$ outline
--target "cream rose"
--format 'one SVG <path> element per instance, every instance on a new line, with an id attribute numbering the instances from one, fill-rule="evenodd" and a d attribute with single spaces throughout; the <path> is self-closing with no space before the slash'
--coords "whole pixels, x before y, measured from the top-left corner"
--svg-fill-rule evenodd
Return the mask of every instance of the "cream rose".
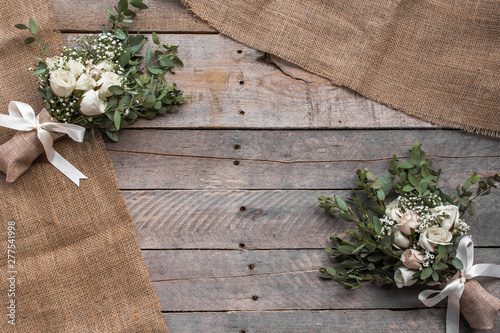
<path id="1" fill-rule="evenodd" d="M 108 72 L 113 71 L 113 70 L 115 66 L 110 60 L 103 60 L 95 65 L 95 68 L 99 69 L 99 70 Z"/>
<path id="2" fill-rule="evenodd" d="M 85 91 L 85 92 L 89 90 L 94 88 L 97 84 L 96 82 L 89 74 L 83 73 L 83 75 L 82 73 L 76 82 L 75 89 L 76 90 Z"/>
<path id="3" fill-rule="evenodd" d="M 79 62 L 75 60 L 71 59 L 66 64 L 67 67 L 70 72 L 77 78 L 85 71 L 85 66 Z"/>
<path id="4" fill-rule="evenodd" d="M 386 208 L 385 214 L 394 221 L 398 221 L 399 219 L 403 214 L 399 209 L 398 207 L 399 201 L 399 196 L 398 198 L 391 202 Z"/>
<path id="5" fill-rule="evenodd" d="M 76 82 L 74 75 L 70 71 L 60 70 L 55 70 L 50 72 L 50 86 L 55 95 L 62 97 L 68 97 L 73 92 Z"/>
<path id="6" fill-rule="evenodd" d="M 404 265 L 408 268 L 410 269 L 417 270 L 421 267 L 425 257 L 420 251 L 413 249 L 407 249 L 409 250 L 405 250 L 401 256 L 401 260 Z"/>
<path id="7" fill-rule="evenodd" d="M 411 241 L 402 233 L 399 230 L 395 232 L 395 244 L 398 248 L 402 249 L 406 249 L 407 248 L 411 245 Z"/>
<path id="8" fill-rule="evenodd" d="M 121 86 L 121 80 L 122 80 L 121 76 L 111 72 L 106 72 L 102 74 L 101 78 L 97 83 L 97 84 L 102 86 L 99 88 L 99 96 L 103 99 L 112 95 L 112 93 L 108 90 L 110 86 L 116 85 Z"/>
<path id="9" fill-rule="evenodd" d="M 431 213 L 435 214 L 443 212 L 447 214 L 448 215 L 440 224 L 441 227 L 447 230 L 453 230 L 454 226 L 458 223 L 459 217 L 460 216 L 459 209 L 457 206 L 453 205 L 448 205 L 446 206 L 440 206 L 430 209 Z"/>
<path id="10" fill-rule="evenodd" d="M 104 113 L 107 106 L 107 101 L 100 99 L 98 93 L 92 89 L 84 93 L 82 100 L 80 104 L 80 109 L 81 113 L 86 114 L 84 115 L 92 116 Z"/>
<path id="11" fill-rule="evenodd" d="M 398 288 L 406 287 L 414 284 L 418 281 L 417 280 L 412 278 L 413 274 L 414 274 L 418 271 L 414 270 L 411 270 L 405 267 L 401 267 L 395 272 L 394 279 Z"/>
<path id="12" fill-rule="evenodd" d="M 450 241 L 452 240 L 452 236 L 451 232 L 443 228 L 434 226 L 427 229 L 421 233 L 418 243 L 421 247 L 431 252 L 434 252 L 437 245 L 451 245 Z"/>
<path id="13" fill-rule="evenodd" d="M 419 215 L 414 212 L 410 210 L 411 211 L 408 211 L 400 217 L 397 221 L 397 223 L 398 230 L 407 235 L 411 235 L 411 229 L 417 229 L 420 223 L 419 220 Z"/>

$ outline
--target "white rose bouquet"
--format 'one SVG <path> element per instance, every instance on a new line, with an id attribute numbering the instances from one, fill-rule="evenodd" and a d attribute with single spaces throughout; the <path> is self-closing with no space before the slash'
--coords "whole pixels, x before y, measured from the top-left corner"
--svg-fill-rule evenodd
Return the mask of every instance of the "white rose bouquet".
<path id="1" fill-rule="evenodd" d="M 108 31 L 104 26 L 101 34 L 78 37 L 73 41 L 77 46 L 63 49 L 62 55 L 50 58 L 46 56 L 49 45 L 44 45 L 41 38 L 36 39 L 37 28 L 35 21 L 31 19 L 28 26 L 19 23 L 16 28 L 29 30 L 33 36 L 26 38 L 25 44 L 35 43 L 40 51 L 37 65 L 32 69 L 40 84 L 39 92 L 46 104 L 46 109 L 53 119 L 59 122 L 75 124 L 91 129 L 96 127 L 105 129 L 107 136 L 113 140 L 118 142 L 118 131 L 126 127 L 140 117 L 152 119 L 159 115 L 175 110 L 185 99 L 182 91 L 177 89 L 175 84 L 167 82 L 165 74 L 172 71 L 175 64 L 183 66 L 182 62 L 175 53 L 177 47 L 161 43 L 155 32 L 151 36 L 156 47 L 148 46 L 145 57 L 139 52 L 146 41 L 146 36 L 139 34 L 132 35 L 125 29 L 118 26 L 121 22 L 128 23 L 133 22 L 128 17 L 136 14 L 128 5 L 141 9 L 149 8 L 140 0 L 120 0 L 115 8 L 116 14 L 108 9 L 110 22 L 113 27 Z"/>
<path id="2" fill-rule="evenodd" d="M 323 196 L 319 198 L 320 206 L 328 213 L 338 216 L 346 221 L 357 223 L 357 229 L 349 229 L 348 233 L 354 240 L 345 240 L 336 236 L 330 237 L 335 246 L 325 250 L 340 263 L 334 267 L 320 268 L 321 277 L 332 279 L 345 288 L 354 289 L 370 283 L 389 284 L 395 283 L 399 288 L 411 286 L 415 284 L 444 286 L 454 279 L 460 277 L 465 278 L 467 268 L 460 255 L 460 238 L 469 232 L 469 227 L 463 219 L 464 212 L 472 216 L 475 212 L 475 204 L 473 200 L 490 192 L 500 181 L 499 174 L 482 182 L 475 172 L 457 189 L 458 197 L 452 198 L 437 187 L 441 170 L 437 171 L 433 170 L 418 142 L 410 150 L 410 161 L 399 162 L 395 155 L 388 175 L 377 178 L 367 169 L 357 171 L 360 194 L 353 190 L 350 200 L 355 207 L 348 206 L 341 198 L 331 198 Z M 476 183 L 478 187 L 475 194 L 469 189 Z M 394 198 L 386 205 L 386 200 L 390 197 Z M 493 324 L 498 310 L 494 310 Z M 472 317 L 477 317 L 477 313 L 472 310 Z M 500 265 L 497 269 L 500 278 Z"/>
<path id="3" fill-rule="evenodd" d="M 146 37 L 141 34 L 131 34 L 118 24 L 134 22 L 128 18 L 136 14 L 131 8 L 145 9 L 149 8 L 140 0 L 119 0 L 114 12 L 108 9 L 111 27 L 108 31 L 104 26 L 101 34 L 78 37 L 74 40 L 75 47 L 64 48 L 60 56 L 46 57 L 50 45 L 37 36 L 37 25 L 31 18 L 28 25 L 17 24 L 16 28 L 29 31 L 32 36 L 25 38 L 25 44 L 35 43 L 40 53 L 36 66 L 31 68 L 39 83 L 38 91 L 46 103 L 44 108 L 35 119 L 35 113 L 29 105 L 13 101 L 9 107 L 9 116 L 1 116 L 0 125 L 22 131 L 33 131 L 27 136 L 20 132 L 0 149 L 0 168 L 7 176 L 7 181 L 13 181 L 28 168 L 32 161 L 45 149 L 50 162 L 78 184 L 77 179 L 86 178 L 64 160 L 59 156 L 53 157 L 52 140 L 66 133 L 78 142 L 89 136 L 84 129 L 102 128 L 110 139 L 118 142 L 118 131 L 126 127 L 140 117 L 151 119 L 174 110 L 186 100 L 182 90 L 177 89 L 175 83 L 167 83 L 166 72 L 173 72 L 174 65 L 184 66 L 182 62 L 175 53 L 178 47 L 162 43 L 156 33 L 152 33 L 153 46 L 148 46 L 144 55 L 139 53 L 146 41 Z M 23 149 L 21 142 L 30 141 L 29 147 Z M 43 131 L 52 131 L 50 135 L 39 133 Z M 50 122 L 58 122 L 57 130 L 54 126 Z M 69 173 L 62 170 L 73 170 Z"/>

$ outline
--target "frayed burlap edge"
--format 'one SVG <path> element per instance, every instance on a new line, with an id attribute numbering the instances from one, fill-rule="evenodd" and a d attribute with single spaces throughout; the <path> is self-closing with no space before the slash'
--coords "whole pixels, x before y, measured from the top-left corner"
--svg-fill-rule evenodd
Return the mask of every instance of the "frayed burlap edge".
<path id="1" fill-rule="evenodd" d="M 444 119 L 424 114 L 420 114 L 414 111 L 406 109 L 405 106 L 385 100 L 381 100 L 376 96 L 358 89 L 355 89 L 348 83 L 338 79 L 330 73 L 325 73 L 312 68 L 307 62 L 296 61 L 282 52 L 275 52 L 259 45 L 250 39 L 243 37 L 237 38 L 232 32 L 213 23 L 207 16 L 200 13 L 194 9 L 190 0 L 181 0 L 181 2 L 191 13 L 205 21 L 208 25 L 223 34 L 252 48 L 277 56 L 310 72 L 330 80 L 333 84 L 346 87 L 359 93 L 364 96 L 377 102 L 386 105 L 415 117 L 439 126 L 454 128 L 477 134 L 495 137 L 500 137 L 500 130 L 494 130 L 481 128 L 461 123 L 451 119 Z"/>

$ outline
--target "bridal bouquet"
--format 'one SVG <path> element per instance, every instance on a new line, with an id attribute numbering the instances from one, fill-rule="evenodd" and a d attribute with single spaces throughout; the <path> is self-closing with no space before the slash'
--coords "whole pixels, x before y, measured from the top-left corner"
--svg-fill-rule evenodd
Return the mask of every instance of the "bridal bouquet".
<path id="1" fill-rule="evenodd" d="M 465 280 L 481 275 L 500 277 L 500 265 L 472 265 L 473 248 L 470 236 L 465 236 L 469 231 L 469 227 L 463 218 L 464 213 L 475 215 L 475 198 L 489 194 L 500 181 L 499 174 L 483 182 L 475 172 L 462 185 L 457 187 L 457 198 L 452 198 L 437 186 L 441 171 L 433 170 L 418 142 L 410 150 L 410 160 L 401 162 L 394 155 L 389 173 L 378 178 L 367 169 L 357 171 L 359 187 L 348 200 L 354 205 L 350 206 L 340 198 L 319 197 L 320 206 L 328 213 L 336 215 L 346 221 L 357 223 L 357 229 L 346 230 L 353 240 L 345 240 L 336 236 L 331 237 L 335 247 L 325 249 L 339 264 L 335 267 L 320 268 L 321 276 L 332 279 L 345 288 L 354 289 L 370 283 L 387 284 L 396 284 L 399 288 L 411 286 L 417 283 L 430 286 L 439 285 L 444 288 L 440 295 L 430 299 L 430 295 L 440 290 L 425 290 L 419 297 L 427 306 L 431 306 L 450 295 L 449 302 L 461 297 L 462 311 L 473 328 L 491 328 L 495 322 L 500 305 L 500 301 L 490 295 L 474 280 Z M 471 309 L 469 299 L 486 298 L 484 310 Z M 449 316 L 454 317 L 458 316 L 455 303 L 448 306 Z M 478 185 L 474 194 L 471 185 Z"/>
<path id="2" fill-rule="evenodd" d="M 34 112 L 29 105 L 13 101 L 9 107 L 9 115 L 0 117 L 0 125 L 22 131 L 29 131 L 30 142 L 38 148 L 34 151 L 29 147 L 23 148 L 20 143 L 27 133 L 19 133 L 0 150 L 0 170 L 7 174 L 7 181 L 13 181 L 26 170 L 35 158 L 45 149 L 50 162 L 73 180 L 87 178 L 81 174 L 70 176 L 71 172 L 62 171 L 72 166 L 52 149 L 52 140 L 66 133 L 76 141 L 82 141 L 86 129 L 103 128 L 110 139 L 118 142 L 118 131 L 126 127 L 140 117 L 152 119 L 159 115 L 170 112 L 185 100 L 183 93 L 175 84 L 167 82 L 165 74 L 172 71 L 175 65 L 184 66 L 175 52 L 178 47 L 162 43 L 156 33 L 152 33 L 153 46 L 148 46 L 144 56 L 140 51 L 146 42 L 146 37 L 140 33 L 130 34 L 127 29 L 120 27 L 120 23 L 132 23 L 129 17 L 136 14 L 131 8 L 145 9 L 149 8 L 140 0 L 120 0 L 114 8 L 116 12 L 108 10 L 111 29 L 102 28 L 101 34 L 78 37 L 73 42 L 78 46 L 64 48 L 60 56 L 46 57 L 50 45 L 37 36 L 38 29 L 34 19 L 30 19 L 29 25 L 17 24 L 16 28 L 29 31 L 31 35 L 24 40 L 25 44 L 34 43 L 39 50 L 40 56 L 36 58 L 37 64 L 31 69 L 38 80 L 39 86 L 38 90 L 45 103 L 45 108 L 35 119 Z M 51 132 L 50 136 L 40 131 Z"/>

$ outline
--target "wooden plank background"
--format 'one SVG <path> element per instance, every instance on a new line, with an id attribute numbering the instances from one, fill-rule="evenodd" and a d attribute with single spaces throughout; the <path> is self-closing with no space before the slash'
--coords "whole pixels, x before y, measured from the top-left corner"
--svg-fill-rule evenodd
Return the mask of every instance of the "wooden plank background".
<path id="1" fill-rule="evenodd" d="M 317 206 L 317 197 L 322 194 L 346 197 L 355 185 L 355 169 L 368 166 L 377 176 L 385 173 L 393 153 L 405 158 L 413 143 L 419 141 L 437 166 L 443 169 L 442 187 L 451 190 L 475 170 L 482 176 L 490 176 L 500 171 L 500 140 L 435 126 L 370 100 L 277 58 L 247 47 L 218 33 L 186 10 L 178 0 L 144 0 L 151 8 L 140 12 L 130 30 L 157 31 L 162 42 L 180 45 L 178 54 L 186 65 L 170 77 L 190 98 L 176 113 L 150 121 L 142 120 L 123 132 L 119 143 L 107 142 L 122 193 L 133 218 L 144 257 L 171 332 L 444 332 L 445 320 L 444 303 L 435 309 L 427 309 L 417 300 L 418 288 L 398 289 L 394 287 L 369 286 L 356 291 L 349 291 L 318 277 L 317 268 L 329 264 L 323 248 L 329 245 L 329 234 L 344 235 L 349 224 L 327 216 Z M 53 0 L 55 17 L 67 46 L 76 34 L 96 33 L 107 19 L 105 9 L 114 5 L 114 0 L 83 2 L 75 0 Z M 500 195 L 498 191 L 477 202 L 478 214 L 469 220 L 476 245 L 476 262 L 498 263 Z M 480 279 L 484 286 L 496 296 L 500 296 L 500 281 Z M 460 332 L 473 332 L 462 320 Z"/>

